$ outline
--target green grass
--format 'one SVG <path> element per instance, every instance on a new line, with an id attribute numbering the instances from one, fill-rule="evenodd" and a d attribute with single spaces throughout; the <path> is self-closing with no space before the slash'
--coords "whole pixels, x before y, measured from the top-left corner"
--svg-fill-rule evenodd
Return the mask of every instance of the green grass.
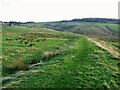
<path id="1" fill-rule="evenodd" d="M 62 55 L 55 57 L 51 58 L 50 61 L 46 62 L 41 66 L 37 66 L 36 68 L 29 71 L 28 71 L 26 75 L 21 77 L 9 86 L 8 84 L 8 87 L 25 88 L 42 88 L 40 87 L 47 88 L 53 88 L 51 87 L 58 88 L 81 88 L 106 88 L 104 87 L 111 88 L 118 88 L 117 83 L 116 85 L 117 79 L 117 69 L 116 65 L 117 61 L 113 61 L 115 60 L 111 58 L 112 56 L 105 51 L 97 47 L 93 44 L 88 41 L 84 38 L 81 37 L 81 39 L 73 43 L 75 45 L 71 45 L 65 55 L 64 52 Z M 52 63 L 55 62 L 57 63 Z M 56 62 L 57 61 L 59 62 Z M 37 72 L 34 72 L 35 71 Z"/>
<path id="2" fill-rule="evenodd" d="M 61 31 L 67 31 L 76 33 L 81 34 L 93 36 L 106 37 L 110 36 L 108 37 L 114 37 L 114 35 L 118 35 L 119 31 L 118 30 L 118 24 L 114 24 L 102 23 L 94 23 L 80 22 L 57 22 L 57 23 L 55 22 L 53 23 L 46 23 L 41 25 L 41 27 L 45 27 L 50 28 Z"/>
<path id="3" fill-rule="evenodd" d="M 119 47 L 120 49 L 118 42 L 119 40 L 118 35 L 119 37 L 119 32 L 120 32 L 118 28 L 119 25 L 120 27 L 120 25 L 116 24 L 102 23 L 95 23 L 79 22 L 56 22 L 58 23 L 54 22 L 52 23 L 45 23 L 41 25 L 41 27 L 45 27 L 55 29 L 61 31 L 66 31 L 75 33 L 85 35 L 91 37 L 97 38 L 101 40 L 105 40 L 103 41 L 110 43 L 108 44 L 112 45 L 112 47 L 119 50 Z"/>
<path id="4" fill-rule="evenodd" d="M 100 24 L 100 23 L 95 25 L 102 27 L 107 27 L 114 33 L 119 33 L 118 30 L 118 24 Z"/>
<path id="5" fill-rule="evenodd" d="M 98 47 L 97 46 L 86 39 L 85 36 L 80 35 L 66 32 L 61 32 L 48 29 L 35 26 L 29 27 L 31 28 L 20 26 L 14 26 L 10 27 L 6 26 L 7 27 L 3 27 L 3 59 L 3 77 L 13 77 L 14 79 L 4 81 L 3 86 L 7 88 L 61 88 L 65 88 L 63 87 L 70 88 L 118 88 L 118 80 L 117 59 L 115 58 L 110 54 L 106 51 Z M 49 56 L 49 58 L 43 57 L 44 52 L 53 52 L 53 55 Z M 41 63 L 41 64 L 28 69 L 29 68 L 24 67 L 24 64 L 28 66 L 28 67 L 37 63 Z M 21 65 L 22 71 L 23 73 L 19 72 L 19 68 L 13 64 Z M 14 72 L 12 69 L 12 72 L 10 66 L 14 67 Z M 16 61 L 19 60 L 19 62 Z M 25 70 L 23 69 L 26 68 Z"/>
<path id="6" fill-rule="evenodd" d="M 44 33 L 41 34 L 41 32 L 43 32 L 43 29 L 37 30 L 39 29 L 35 29 L 23 27 L 13 26 L 15 27 L 4 27 L 3 30 L 3 56 L 5 60 L 3 62 L 3 69 L 5 69 L 5 72 L 4 70 L 3 75 L 5 75 L 9 74 L 9 71 L 7 70 L 9 65 L 11 64 L 13 60 L 22 59 L 26 63 L 28 64 L 32 62 L 30 61 L 37 60 L 34 62 L 40 62 L 42 58 L 42 53 L 46 51 L 52 50 L 56 47 L 60 47 L 64 45 L 65 43 L 70 42 L 69 38 L 71 38 L 75 35 L 71 36 L 69 36 L 73 34 L 70 34 L 66 35 L 66 37 L 61 38 L 57 37 L 57 38 L 53 36 L 52 32 L 53 33 L 57 35 L 56 36 L 64 35 L 67 33 L 60 33 L 60 35 L 58 31 L 55 31 L 51 30 L 51 32 L 46 30 L 45 28 L 44 31 L 45 29 Z M 39 34 L 40 32 L 40 35 L 38 35 L 36 38 L 36 31 Z M 48 34 L 52 35 L 50 36 L 46 35 Z M 41 35 L 42 35 L 44 36 L 41 37 Z M 34 46 L 29 46 L 32 45 Z"/>

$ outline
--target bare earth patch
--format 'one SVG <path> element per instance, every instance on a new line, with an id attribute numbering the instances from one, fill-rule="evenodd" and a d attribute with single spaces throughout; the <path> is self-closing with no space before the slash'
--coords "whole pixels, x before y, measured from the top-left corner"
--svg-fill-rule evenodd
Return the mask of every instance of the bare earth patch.
<path id="1" fill-rule="evenodd" d="M 114 57 L 119 58 L 119 57 L 118 54 L 119 56 L 118 51 L 115 50 L 110 46 L 105 43 L 107 42 L 101 41 L 100 42 L 93 38 L 89 38 L 87 39 L 94 43 L 98 46 L 101 47 L 101 48 L 106 50 L 114 56 Z"/>

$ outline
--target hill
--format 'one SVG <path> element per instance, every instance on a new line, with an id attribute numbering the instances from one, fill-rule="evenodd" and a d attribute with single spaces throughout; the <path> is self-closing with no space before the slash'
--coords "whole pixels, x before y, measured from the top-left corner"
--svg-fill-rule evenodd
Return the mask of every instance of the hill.
<path id="1" fill-rule="evenodd" d="M 61 30 L 61 31 L 72 31 L 73 32 L 75 31 L 79 33 L 82 33 L 83 30 L 84 30 L 84 32 L 85 32 L 85 31 L 88 32 L 87 34 L 91 34 L 92 32 L 91 30 L 93 30 L 96 31 L 96 34 L 99 34 L 99 32 L 97 33 L 97 31 L 100 31 L 100 33 L 110 33 L 111 32 L 112 34 L 117 34 L 118 32 L 117 30 L 118 29 L 118 26 L 117 26 L 118 24 L 109 24 L 109 23 L 95 23 L 93 22 L 93 23 L 89 23 L 89 22 L 69 22 L 69 21 L 68 22 L 48 22 L 48 23 L 45 23 L 43 24 L 43 27 L 51 28 L 56 30 Z M 100 30 L 97 30 L 97 29 L 100 29 Z M 88 30 L 90 31 L 88 32 Z M 85 33 L 83 33 L 84 35 Z M 87 31 L 86 31 L 87 30 Z M 101 30 L 101 31 L 100 30 Z M 91 32 L 91 33 L 90 32 Z M 94 33 L 93 34 L 94 34 Z"/>
<path id="2" fill-rule="evenodd" d="M 102 29 L 104 25 L 102 24 L 79 23 L 72 23 L 74 22 L 66 23 L 61 22 L 57 23 L 42 23 L 26 24 L 22 26 L 3 26 L 3 55 L 2 59 L 3 65 L 2 69 L 3 74 L 3 78 L 2 82 L 3 84 L 3 88 L 103 88 L 101 89 L 110 88 L 117 88 L 119 87 L 119 83 L 118 78 L 119 75 L 117 63 L 118 63 L 118 58 L 117 58 L 112 55 L 106 50 L 102 48 L 101 48 L 86 38 L 88 37 L 84 36 L 89 34 L 88 33 L 88 29 L 94 32 L 94 30 L 96 34 L 100 33 L 102 34 L 107 33 L 107 35 L 111 33 L 106 30 L 104 32 L 103 30 L 98 28 L 98 26 Z M 84 35 L 78 34 L 74 31 L 80 29 L 80 33 L 83 31 L 86 31 L 82 33 L 86 34 Z M 69 31 L 70 30 L 71 32 L 60 32 L 63 31 Z M 44 27 L 54 28 L 53 29 L 49 29 Z M 113 34 L 116 35 L 116 31 L 112 29 L 115 33 Z M 114 28 L 110 25 L 107 26 Z M 106 24 L 105 23 L 105 28 L 106 28 Z M 71 25 L 75 25 L 74 27 Z M 71 26 L 71 28 L 68 27 Z M 74 32 L 76 33 L 70 33 Z M 55 29 L 57 30 L 52 30 Z M 98 30 L 100 31 L 95 31 Z"/>
<path id="3" fill-rule="evenodd" d="M 118 24 L 119 22 L 119 20 L 118 19 L 104 18 L 81 18 L 83 19 L 79 19 L 65 20 L 59 22 L 89 22 L 102 23 L 107 23 Z"/>

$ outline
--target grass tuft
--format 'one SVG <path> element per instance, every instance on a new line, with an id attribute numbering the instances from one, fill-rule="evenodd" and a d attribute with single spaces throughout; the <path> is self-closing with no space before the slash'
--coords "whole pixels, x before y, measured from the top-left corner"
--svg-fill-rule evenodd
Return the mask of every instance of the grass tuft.
<path id="1" fill-rule="evenodd" d="M 13 70 L 18 71 L 19 70 L 23 70 L 27 69 L 27 64 L 25 64 L 22 60 L 16 59 L 18 60 L 13 60 L 12 65 L 11 63 L 8 67 L 9 70 Z"/>
<path id="2" fill-rule="evenodd" d="M 55 53 L 51 51 L 47 51 L 43 53 L 43 58 L 48 59 L 51 57 L 52 57 L 56 54 Z"/>

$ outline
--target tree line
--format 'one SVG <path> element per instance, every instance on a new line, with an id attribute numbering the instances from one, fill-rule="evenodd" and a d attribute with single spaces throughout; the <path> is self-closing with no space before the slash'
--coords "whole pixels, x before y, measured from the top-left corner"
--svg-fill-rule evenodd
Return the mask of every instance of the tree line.
<path id="1" fill-rule="evenodd" d="M 26 22 L 21 22 L 11 21 L 9 22 L 2 22 L 4 23 L 8 25 L 8 26 L 17 25 L 19 26 L 23 24 L 31 24 L 36 23 L 32 21 Z"/>
<path id="2" fill-rule="evenodd" d="M 109 23 L 120 24 L 120 19 L 116 19 L 106 18 L 85 18 L 79 19 L 75 18 L 77 19 L 67 20 L 63 20 L 59 22 L 92 22 L 105 23 Z"/>

